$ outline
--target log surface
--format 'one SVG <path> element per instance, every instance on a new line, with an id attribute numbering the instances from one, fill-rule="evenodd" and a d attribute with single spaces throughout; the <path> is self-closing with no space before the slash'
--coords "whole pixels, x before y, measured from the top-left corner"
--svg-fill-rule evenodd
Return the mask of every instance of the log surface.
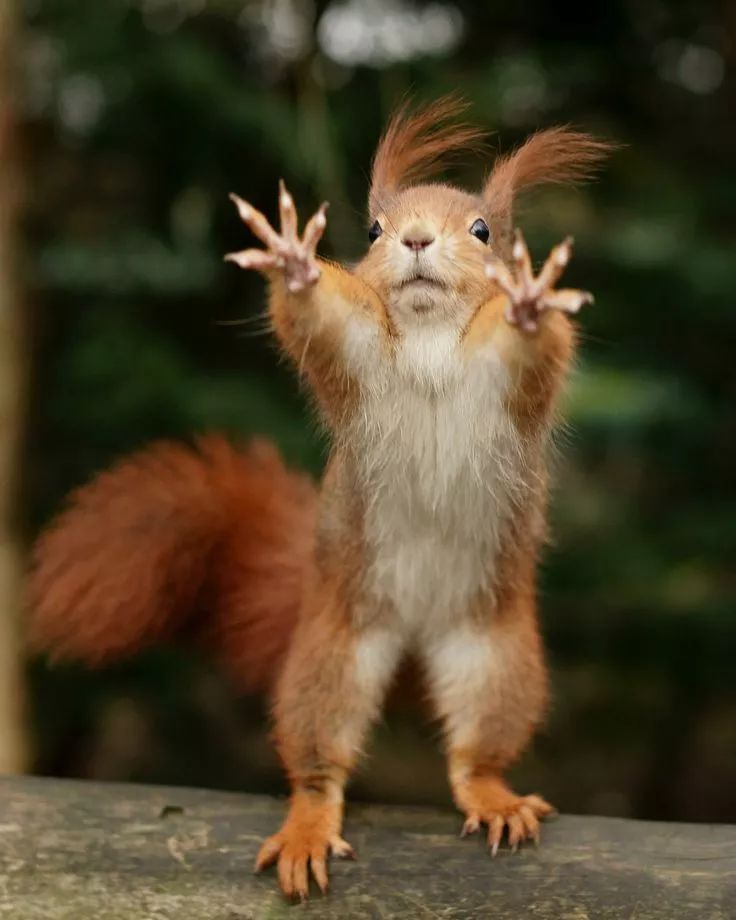
<path id="1" fill-rule="evenodd" d="M 23 777 L 0 779 L 0 918 L 27 920 L 170 920 L 245 920 L 303 916 L 345 920 L 411 918 L 579 920 L 696 918 L 700 920 L 736 919 L 736 826 L 644 822 L 607 818 L 563 816 L 545 823 L 541 848 L 526 847 L 514 855 L 503 849 L 493 861 L 480 838 L 458 839 L 460 817 L 449 810 L 366 805 L 349 805 L 344 835 L 358 851 L 358 862 L 331 861 L 331 892 L 325 899 L 316 892 L 306 905 L 289 905 L 277 891 L 272 870 L 256 877 L 251 870 L 260 841 L 279 826 L 285 803 L 264 797 L 201 790 L 83 782 Z"/>

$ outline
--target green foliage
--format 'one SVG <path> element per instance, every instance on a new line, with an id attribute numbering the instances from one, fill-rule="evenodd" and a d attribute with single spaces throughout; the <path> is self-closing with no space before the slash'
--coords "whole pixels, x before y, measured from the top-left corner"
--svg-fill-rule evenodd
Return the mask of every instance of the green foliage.
<path id="1" fill-rule="evenodd" d="M 260 432 L 276 439 L 291 460 L 317 472 L 324 451 L 303 396 L 264 332 L 262 284 L 219 261 L 246 239 L 226 196 L 235 189 L 272 215 L 278 178 L 285 175 L 304 214 L 325 197 L 332 202 L 326 254 L 352 258 L 364 247 L 363 205 L 371 152 L 390 108 L 408 90 L 423 98 L 457 88 L 473 102 L 473 115 L 496 132 L 491 143 L 506 149 L 538 126 L 571 121 L 623 144 L 598 183 L 575 192 L 555 190 L 529 202 L 521 217 L 537 256 L 570 231 L 579 241 L 569 283 L 595 291 L 597 303 L 581 318 L 582 364 L 570 388 L 553 513 L 555 539 L 544 570 L 543 612 L 557 678 L 558 704 L 528 774 L 565 807 L 671 817 L 736 818 L 734 796 L 720 787 L 724 758 L 736 759 L 736 706 L 733 550 L 736 545 L 734 392 L 736 140 L 725 8 L 714 2 L 552 5 L 536 0 L 513 5 L 455 0 L 450 9 L 465 28 L 442 54 L 418 54 L 391 65 L 348 65 L 335 49 L 319 43 L 321 17 L 359 3 L 280 4 L 218 0 L 27 0 L 28 166 L 31 177 L 28 282 L 39 305 L 34 417 L 28 453 L 29 532 L 50 516 L 66 491 L 115 457 L 151 439 L 221 428 L 243 439 Z M 210 740 L 223 753 L 189 772 L 179 766 L 188 755 L 187 739 L 160 728 L 173 713 L 204 738 L 201 716 L 220 696 L 204 671 L 188 696 L 176 667 L 162 667 L 149 682 L 115 674 L 84 682 L 63 672 L 36 680 L 41 769 L 61 763 L 61 746 L 81 744 L 71 729 L 63 738 L 48 725 L 83 720 L 85 744 L 95 746 L 106 701 L 127 693 L 147 700 L 161 748 L 155 767 L 120 773 L 230 785 L 238 763 L 246 784 L 263 786 L 266 769 L 246 770 L 253 755 L 237 745 L 230 722 Z M 381 732 L 382 744 L 423 749 L 404 722 Z M 360 789 L 390 797 L 390 784 L 378 774 L 380 758 Z M 489 164 L 475 160 L 457 178 L 476 183 Z M 222 706 L 239 725 L 248 718 L 230 701 Z M 435 777 L 414 792 L 431 798 L 439 786 Z M 96 717 L 83 702 L 90 687 L 99 703 Z M 63 761 L 70 772 L 85 770 L 82 756 Z M 169 715 L 151 700 L 171 699 Z M 581 769 L 599 779 L 579 783 Z M 291 9 L 290 34 L 282 10 Z"/>

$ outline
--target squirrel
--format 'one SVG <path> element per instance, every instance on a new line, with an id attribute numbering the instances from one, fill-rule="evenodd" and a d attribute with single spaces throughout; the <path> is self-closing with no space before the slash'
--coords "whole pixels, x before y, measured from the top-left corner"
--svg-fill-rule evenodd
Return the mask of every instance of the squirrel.
<path id="1" fill-rule="evenodd" d="M 539 795 L 516 795 L 503 775 L 524 749 L 546 711 L 547 682 L 535 602 L 535 568 L 545 536 L 547 445 L 576 341 L 571 315 L 593 299 L 588 293 L 555 287 L 571 256 L 571 239 L 559 244 L 536 275 L 523 236 L 511 230 L 516 194 L 534 185 L 586 179 L 608 151 L 609 144 L 563 126 L 537 132 L 511 155 L 498 157 L 481 191 L 468 192 L 435 180 L 447 156 L 476 146 L 483 132 L 458 120 L 465 104 L 449 96 L 418 110 L 404 103 L 393 115 L 374 155 L 368 204 L 369 249 L 351 270 L 315 254 L 327 223 L 325 203 L 298 233 L 296 205 L 282 181 L 279 190 L 280 231 L 246 201 L 232 195 L 240 217 L 264 246 L 233 253 L 225 259 L 263 274 L 269 285 L 269 317 L 280 347 L 305 377 L 331 436 L 331 451 L 320 486 L 284 465 L 274 447 L 260 441 L 240 451 L 218 437 L 203 437 L 194 448 L 163 442 L 126 459 L 79 490 L 34 546 L 28 589 L 33 644 L 98 665 L 181 633 L 204 643 L 224 662 L 244 690 L 262 690 L 272 699 L 275 742 L 292 790 L 284 826 L 259 849 L 257 871 L 275 863 L 284 894 L 305 899 L 312 877 L 323 892 L 328 888 L 327 857 L 354 854 L 342 835 L 344 787 L 398 665 L 409 654 L 420 662 L 435 713 L 443 725 L 451 790 L 468 835 L 484 826 L 494 856 L 505 833 L 512 850 L 525 840 L 538 841 L 540 821 L 554 809 Z"/>

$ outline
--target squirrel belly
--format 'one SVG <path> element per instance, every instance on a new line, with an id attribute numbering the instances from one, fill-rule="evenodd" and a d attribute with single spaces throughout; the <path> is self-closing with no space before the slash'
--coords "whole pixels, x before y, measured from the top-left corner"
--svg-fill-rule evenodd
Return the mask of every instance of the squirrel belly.
<path id="1" fill-rule="evenodd" d="M 206 646 L 219 658 L 242 690 L 267 689 L 273 683 L 294 628 L 313 539 L 317 490 L 307 478 L 286 468 L 273 446 L 257 441 L 241 452 L 218 436 L 201 438 L 194 449 L 172 443 L 159 443 L 127 458 L 72 494 L 65 509 L 40 537 L 33 552 L 26 594 L 31 645 L 60 659 L 78 659 L 95 666 L 128 656 L 157 643 L 184 638 Z"/>
<path id="2" fill-rule="evenodd" d="M 354 415 L 341 453 L 352 488 L 363 495 L 362 539 L 365 547 L 364 588 L 376 599 L 388 602 L 395 611 L 399 630 L 419 641 L 423 632 L 434 642 L 443 625 L 456 624 L 473 603 L 481 598 L 491 604 L 499 581 L 501 559 L 508 555 L 505 544 L 516 532 L 520 516 L 545 500 L 541 463 L 546 431 L 533 438 L 522 438 L 505 404 L 511 381 L 509 370 L 492 342 L 470 350 L 457 331 L 442 325 L 426 324 L 407 331 L 390 355 L 373 356 L 363 411 Z"/>

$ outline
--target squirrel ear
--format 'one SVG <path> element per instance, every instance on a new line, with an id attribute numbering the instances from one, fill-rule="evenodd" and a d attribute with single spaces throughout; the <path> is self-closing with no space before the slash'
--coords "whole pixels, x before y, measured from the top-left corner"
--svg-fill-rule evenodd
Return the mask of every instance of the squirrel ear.
<path id="1" fill-rule="evenodd" d="M 600 163 L 617 146 L 564 126 L 559 126 L 535 133 L 517 150 L 498 159 L 483 189 L 483 197 L 488 204 L 491 216 L 501 226 L 503 235 L 511 233 L 512 210 L 514 198 L 519 191 L 541 184 L 568 184 L 586 180 L 594 175 Z"/>
<path id="2" fill-rule="evenodd" d="M 466 124 L 459 124 L 454 120 L 467 109 L 468 104 L 452 93 L 423 108 L 410 112 L 411 103 L 407 99 L 393 114 L 376 150 L 373 161 L 369 199 L 369 212 L 374 215 L 379 209 L 381 199 L 391 195 L 410 182 L 425 179 L 440 170 L 448 155 L 479 146 L 484 136 L 484 131 Z"/>

